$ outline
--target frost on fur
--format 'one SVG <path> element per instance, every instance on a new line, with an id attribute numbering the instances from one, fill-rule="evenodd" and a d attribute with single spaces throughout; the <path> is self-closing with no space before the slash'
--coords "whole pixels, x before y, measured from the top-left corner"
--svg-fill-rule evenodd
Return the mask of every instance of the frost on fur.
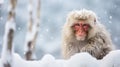
<path id="1" fill-rule="evenodd" d="M 62 34 L 62 54 L 65 59 L 67 59 L 71 57 L 73 55 L 77 53 L 83 52 L 87 52 L 93 56 L 94 57 L 98 59 L 101 59 L 106 55 L 112 50 L 113 50 L 113 44 L 111 39 L 111 35 L 110 37 L 109 33 L 104 26 L 104 25 L 99 22 L 96 15 L 93 11 L 89 10 L 88 10 L 82 9 L 84 10 L 78 10 L 72 11 L 68 14 L 68 18 L 67 16 L 66 22 L 63 27 Z M 87 26 L 87 30 L 85 32 L 85 30 Z"/>

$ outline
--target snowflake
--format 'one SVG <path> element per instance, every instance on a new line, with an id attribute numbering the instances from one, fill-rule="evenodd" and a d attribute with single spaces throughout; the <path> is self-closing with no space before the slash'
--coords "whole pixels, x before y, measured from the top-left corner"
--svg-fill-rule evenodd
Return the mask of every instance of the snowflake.
<path id="1" fill-rule="evenodd" d="M 3 20 L 3 17 L 0 17 L 0 20 Z"/>
<path id="2" fill-rule="evenodd" d="M 109 21 L 109 23 L 112 23 L 112 21 Z"/>
<path id="3" fill-rule="evenodd" d="M 103 12 L 106 14 L 107 14 L 107 11 Z"/>
<path id="4" fill-rule="evenodd" d="M 118 40 L 117 36 L 116 38 L 115 36 L 114 41 L 117 42 Z"/>
<path id="5" fill-rule="evenodd" d="M 18 27 L 19 32 L 21 29 L 21 27 Z"/>
<path id="6" fill-rule="evenodd" d="M 112 19 L 112 16 L 109 16 L 109 19 Z"/>
<path id="7" fill-rule="evenodd" d="M 46 32 L 49 32 L 49 29 L 46 29 Z"/>

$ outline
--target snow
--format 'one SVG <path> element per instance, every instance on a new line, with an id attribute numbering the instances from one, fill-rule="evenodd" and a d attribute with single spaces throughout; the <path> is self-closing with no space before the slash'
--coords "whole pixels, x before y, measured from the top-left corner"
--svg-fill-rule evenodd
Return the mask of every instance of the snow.
<path id="1" fill-rule="evenodd" d="M 29 41 L 33 41 L 33 40 L 37 32 L 39 31 L 39 29 L 37 25 L 37 22 L 39 22 L 39 19 L 38 18 L 36 19 L 36 23 L 34 22 L 34 24 L 32 25 L 32 31 L 29 31 L 29 30 L 27 31 L 27 35 L 26 35 L 25 48 L 24 49 L 25 49 L 25 52 L 28 51 L 28 47 L 27 47 L 27 44 Z M 29 4 L 28 4 L 28 10 L 30 14 L 30 12 L 32 12 L 33 9 L 33 4 L 32 4 L 32 1 L 31 2 L 29 2 Z M 33 16 L 30 16 L 30 17 L 33 17 Z M 33 48 L 34 48 L 34 45 Z M 30 21 L 30 20 L 29 20 Z M 33 20 L 34 21 L 34 20 Z M 32 49 L 31 49 L 32 50 Z"/>
<path id="2" fill-rule="evenodd" d="M 46 29 L 46 32 L 49 32 L 49 29 Z"/>
<path id="3" fill-rule="evenodd" d="M 10 20 L 6 22 L 6 27 L 5 25 L 6 32 L 5 33 L 9 32 L 9 29 L 11 29 L 15 30 L 16 25 L 15 24 L 14 18 L 11 18 Z"/>
<path id="4" fill-rule="evenodd" d="M 1 59 L 5 64 L 7 61 L 11 61 L 11 56 L 13 55 L 10 55 L 11 53 L 10 54 L 8 50 L 7 52 L 7 48 L 8 44 L 7 46 L 8 40 L 8 38 L 7 40 L 9 31 L 11 29 L 15 30 L 15 28 L 16 26 L 13 18 L 10 19 L 10 20 L 6 22 L 5 31 L 3 42 L 3 46 L 4 48 L 2 50 L 2 59 Z M 12 47 L 12 49 L 13 49 L 13 48 Z M 12 52 L 13 52 L 13 51 L 12 50 Z"/>
<path id="5" fill-rule="evenodd" d="M 113 51 L 111 52 L 101 60 L 102 65 L 100 66 L 103 67 L 120 67 L 120 50 L 115 50 L 117 51 Z"/>
<path id="6" fill-rule="evenodd" d="M 49 55 L 45 55 L 41 61 L 42 61 L 42 67 L 56 67 L 54 66 L 55 60 L 55 58 L 51 55 L 47 54 Z"/>
<path id="7" fill-rule="evenodd" d="M 0 60 L 0 67 L 3 67 L 2 64 L 1 58 Z"/>
<path id="8" fill-rule="evenodd" d="M 24 48 L 25 52 L 29 50 L 28 46 L 27 45 L 28 42 L 33 40 L 38 30 L 37 26 L 35 25 L 37 24 L 34 24 L 32 29 L 32 33 L 31 31 L 27 31 L 26 39 L 25 43 L 25 47 Z M 35 54 L 31 54 L 33 55 L 32 58 L 36 58 Z M 30 50 L 34 49 L 34 44 L 31 49 Z"/>
<path id="9" fill-rule="evenodd" d="M 114 37 L 114 41 L 117 42 L 119 39 L 116 37 Z"/>
<path id="10" fill-rule="evenodd" d="M 79 53 L 73 56 L 68 60 L 67 65 L 66 67 L 99 67 L 99 61 L 97 60 L 87 53 Z"/>
<path id="11" fill-rule="evenodd" d="M 112 16 L 109 16 L 109 19 L 112 19 Z"/>
<path id="12" fill-rule="evenodd" d="M 21 29 L 21 27 L 18 27 L 18 31 L 22 30 Z"/>
<path id="13" fill-rule="evenodd" d="M 12 67 L 40 67 L 39 64 L 40 66 L 40 62 L 38 61 L 27 61 L 21 58 L 18 54 L 14 54 L 13 63 Z"/>
<path id="14" fill-rule="evenodd" d="M 32 41 L 34 39 L 35 35 L 38 30 L 37 26 L 36 25 L 35 23 L 32 28 L 32 31 L 27 31 L 26 39 L 25 44 L 25 49 L 24 47 L 25 51 L 28 51 L 27 43 L 30 41 Z M 33 48 L 34 48 L 34 47 L 33 46 Z"/>
<path id="15" fill-rule="evenodd" d="M 112 21 L 109 21 L 109 23 L 112 23 Z"/>
<path id="16" fill-rule="evenodd" d="M 33 9 L 32 4 L 33 3 L 29 3 L 28 6 L 28 11 L 31 12 L 32 12 Z"/>
<path id="17" fill-rule="evenodd" d="M 104 14 L 107 14 L 107 11 L 105 11 Z"/>
<path id="18" fill-rule="evenodd" d="M 3 17 L 0 17 L 0 21 L 3 20 Z"/>
<path id="19" fill-rule="evenodd" d="M 40 60 L 31 61 L 27 61 L 21 58 L 18 54 L 14 53 L 13 58 L 13 62 L 12 67 L 120 67 L 120 58 L 119 60 L 120 56 L 120 50 L 114 50 L 116 51 L 112 51 L 101 60 L 98 60 L 90 55 L 91 54 L 85 53 L 78 53 L 74 55 L 69 59 L 68 60 L 60 59 L 54 59 L 56 58 L 51 55 L 49 54 L 44 55 L 42 59 Z M 2 65 L 2 61 L 0 58 L 0 67 L 4 67 Z"/>
<path id="20" fill-rule="evenodd" d="M 8 7 L 8 12 L 12 11 L 15 12 L 15 10 L 12 10 L 12 5 L 10 3 Z"/>

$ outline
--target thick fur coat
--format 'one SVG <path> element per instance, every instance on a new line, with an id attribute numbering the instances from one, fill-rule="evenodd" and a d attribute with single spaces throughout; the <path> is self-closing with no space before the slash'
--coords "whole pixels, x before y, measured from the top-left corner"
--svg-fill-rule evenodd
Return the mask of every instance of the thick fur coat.
<path id="1" fill-rule="evenodd" d="M 73 11 L 69 13 L 65 24 L 62 31 L 62 53 L 64 58 L 67 59 L 69 58 L 76 53 L 84 52 L 88 52 L 90 54 L 94 57 L 98 59 L 101 59 L 113 49 L 113 46 L 110 35 L 106 30 L 104 26 L 99 22 L 95 13 L 89 10 L 82 9 L 84 10 Z M 86 20 L 86 23 L 91 24 L 89 25 L 93 28 L 88 32 L 87 38 L 83 41 L 81 41 L 77 40 L 71 27 L 74 23 L 75 22 L 77 21 L 75 20 L 79 20 L 82 19 Z"/>

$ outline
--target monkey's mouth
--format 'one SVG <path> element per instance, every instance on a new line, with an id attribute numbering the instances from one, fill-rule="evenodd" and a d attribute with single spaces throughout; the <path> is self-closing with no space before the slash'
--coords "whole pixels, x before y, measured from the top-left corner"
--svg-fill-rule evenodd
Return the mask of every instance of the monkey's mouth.
<path id="1" fill-rule="evenodd" d="M 84 36 L 76 36 L 76 39 L 80 41 L 84 41 L 86 37 Z"/>

